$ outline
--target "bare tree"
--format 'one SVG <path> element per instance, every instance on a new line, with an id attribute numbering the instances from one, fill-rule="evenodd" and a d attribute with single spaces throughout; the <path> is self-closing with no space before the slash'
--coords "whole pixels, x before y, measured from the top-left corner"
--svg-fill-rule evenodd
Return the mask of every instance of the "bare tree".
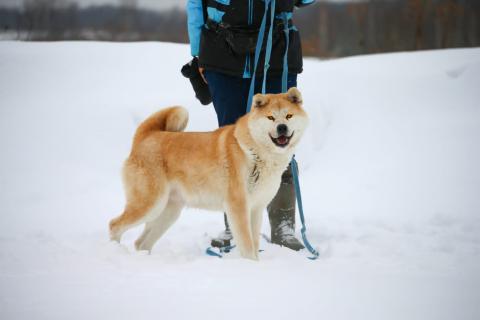
<path id="1" fill-rule="evenodd" d="M 417 50 L 423 49 L 424 41 L 424 31 L 425 19 L 427 8 L 430 4 L 430 0 L 409 0 L 409 9 L 414 18 L 414 26 L 415 30 L 414 43 L 413 47 Z"/>
<path id="2" fill-rule="evenodd" d="M 441 28 L 441 48 L 447 48 L 452 40 L 451 39 L 452 34 L 455 30 L 455 25 L 457 17 L 463 13 L 462 7 L 454 0 L 448 0 L 440 4 L 437 8 L 437 15 L 440 22 Z"/>

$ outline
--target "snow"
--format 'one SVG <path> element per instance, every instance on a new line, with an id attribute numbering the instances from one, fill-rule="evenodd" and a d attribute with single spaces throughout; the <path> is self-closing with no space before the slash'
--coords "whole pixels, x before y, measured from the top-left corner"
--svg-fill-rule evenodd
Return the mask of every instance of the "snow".
<path id="1" fill-rule="evenodd" d="M 365 56 L 325 61 L 307 59 L 299 84 L 312 123 L 296 155 L 299 161 L 309 240 L 322 252 L 320 260 L 308 261 L 306 252 L 297 253 L 263 242 L 259 263 L 243 260 L 235 250 L 221 260 L 204 254 L 210 238 L 221 232 L 223 221 L 221 214 L 188 209 L 155 247 L 151 255 L 135 251 L 132 243 L 142 228 L 127 232 L 121 245 L 108 242 L 107 222 L 121 212 L 124 202 L 120 176 L 121 163 L 128 154 L 133 133 L 139 121 L 161 107 L 178 104 L 188 107 L 191 116 L 188 130 L 213 130 L 217 124 L 212 106 L 203 107 L 194 99 L 189 82 L 180 75 L 179 69 L 189 58 L 188 46 L 159 43 L 122 44 L 83 42 L 32 43 L 0 41 L 0 319 L 240 319 L 463 319 L 480 319 L 480 196 L 480 104 L 480 49 L 462 49 Z M 265 215 L 263 232 L 269 234 L 269 226 Z"/>

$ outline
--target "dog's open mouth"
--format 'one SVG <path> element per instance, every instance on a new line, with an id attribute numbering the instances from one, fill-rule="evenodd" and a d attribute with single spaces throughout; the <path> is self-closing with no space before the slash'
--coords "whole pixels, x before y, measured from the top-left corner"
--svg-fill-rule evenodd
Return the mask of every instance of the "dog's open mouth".
<path id="1" fill-rule="evenodd" d="M 287 147 L 290 141 L 293 136 L 294 132 L 292 132 L 291 136 L 281 135 L 276 138 L 275 138 L 270 135 L 270 137 L 273 143 L 277 146 L 282 148 Z"/>

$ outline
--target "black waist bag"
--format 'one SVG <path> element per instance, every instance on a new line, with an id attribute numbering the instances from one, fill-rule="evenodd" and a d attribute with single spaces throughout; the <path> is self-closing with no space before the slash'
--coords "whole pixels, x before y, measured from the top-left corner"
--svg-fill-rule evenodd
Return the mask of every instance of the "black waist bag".
<path id="1" fill-rule="evenodd" d="M 232 52 L 239 55 L 251 54 L 255 53 L 257 43 L 258 35 L 258 30 L 246 30 L 231 28 L 225 30 L 225 40 Z"/>
<path id="2" fill-rule="evenodd" d="M 196 57 L 182 67 L 181 72 L 183 76 L 189 79 L 194 90 L 196 98 L 202 103 L 200 104 L 206 105 L 211 104 L 212 100 L 211 94 L 208 86 L 203 79 L 200 73 L 198 66 L 198 60 Z"/>
<path id="3" fill-rule="evenodd" d="M 229 49 L 233 54 L 243 56 L 247 54 L 255 54 L 257 42 L 259 32 L 259 28 L 251 28 L 231 26 L 223 22 L 217 23 L 209 19 L 206 24 L 208 31 L 216 33 L 216 39 L 225 43 Z M 273 33 L 273 44 L 275 44 L 280 38 L 278 30 L 278 22 L 274 27 L 275 29 Z M 265 38 L 261 49 L 264 50 L 266 46 Z M 268 35 L 268 30 L 266 30 L 265 37 Z"/>

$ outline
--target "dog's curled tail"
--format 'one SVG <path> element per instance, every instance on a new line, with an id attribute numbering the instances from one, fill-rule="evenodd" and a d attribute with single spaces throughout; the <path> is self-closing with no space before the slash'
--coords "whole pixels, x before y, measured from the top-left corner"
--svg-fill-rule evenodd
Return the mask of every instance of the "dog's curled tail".
<path id="1" fill-rule="evenodd" d="M 183 131 L 187 125 L 188 121 L 188 112 L 185 108 L 178 106 L 173 107 L 165 108 L 153 114 L 143 121 L 140 125 L 136 131 L 134 139 L 135 144 L 139 142 L 144 139 L 147 135 L 154 131 L 165 131 L 176 132 Z"/>

